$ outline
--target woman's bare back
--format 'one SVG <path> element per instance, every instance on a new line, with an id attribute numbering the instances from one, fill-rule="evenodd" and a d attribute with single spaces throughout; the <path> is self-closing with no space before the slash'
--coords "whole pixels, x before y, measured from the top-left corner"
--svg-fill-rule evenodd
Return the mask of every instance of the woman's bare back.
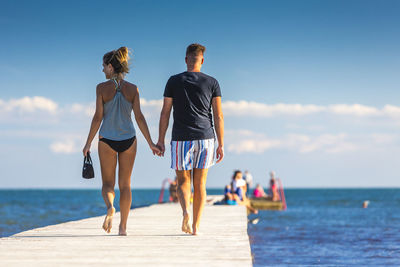
<path id="1" fill-rule="evenodd" d="M 104 103 L 108 102 L 108 101 L 112 100 L 115 95 L 116 91 L 115 84 L 110 80 L 99 84 L 98 87 Z M 124 80 L 120 80 L 120 89 L 122 94 L 125 98 L 125 99 L 131 103 L 133 103 L 134 98 L 137 94 L 137 86 Z"/>

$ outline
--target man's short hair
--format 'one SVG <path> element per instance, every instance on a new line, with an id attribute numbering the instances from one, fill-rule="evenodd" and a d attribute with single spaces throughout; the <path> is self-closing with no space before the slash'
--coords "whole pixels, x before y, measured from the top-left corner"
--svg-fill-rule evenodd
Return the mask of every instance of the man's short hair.
<path id="1" fill-rule="evenodd" d="M 204 53 L 206 49 L 203 45 L 197 43 L 193 43 L 188 46 L 186 50 L 186 56 L 193 56 L 204 55 Z"/>

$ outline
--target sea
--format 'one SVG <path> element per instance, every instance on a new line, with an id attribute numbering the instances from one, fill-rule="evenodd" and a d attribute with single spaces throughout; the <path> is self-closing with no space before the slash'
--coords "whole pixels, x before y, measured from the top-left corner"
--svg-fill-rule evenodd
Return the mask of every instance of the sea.
<path id="1" fill-rule="evenodd" d="M 285 266 L 289 265 L 300 266 L 380 266 L 389 265 L 400 266 L 400 189 L 286 189 L 285 193 L 287 204 L 287 211 L 266 211 L 260 210 L 258 214 L 249 214 L 248 233 L 250 240 L 254 266 Z M 0 237 L 6 237 L 29 229 L 101 215 L 105 214 L 105 208 L 100 190 L 0 190 Z M 133 197 L 132 208 L 140 207 L 158 203 L 160 189 L 137 189 L 132 192 Z M 208 189 L 208 194 L 223 194 L 223 188 L 219 189 Z M 363 201 L 369 201 L 369 208 L 362 208 Z M 117 190 L 117 200 L 119 194 Z"/>

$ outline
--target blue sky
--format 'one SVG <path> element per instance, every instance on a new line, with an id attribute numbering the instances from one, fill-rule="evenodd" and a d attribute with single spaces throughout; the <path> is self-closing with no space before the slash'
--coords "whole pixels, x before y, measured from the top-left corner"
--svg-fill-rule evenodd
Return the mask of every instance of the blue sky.
<path id="1" fill-rule="evenodd" d="M 94 148 L 97 181 L 86 182 L 79 179 L 82 160 L 80 150 L 87 136 L 97 83 L 104 81 L 101 64 L 103 54 L 124 44 L 133 50 L 132 70 L 127 79 L 137 84 L 143 99 L 143 108 L 154 139 L 157 140 L 157 126 L 163 89 L 169 76 L 185 70 L 184 53 L 186 46 L 193 42 L 200 42 L 207 47 L 203 71 L 217 78 L 222 88 L 226 126 L 226 158 L 222 164 L 211 169 L 208 184 L 211 188 L 227 184 L 234 169 L 249 169 L 258 182 L 267 184 L 267 172 L 274 169 L 288 187 L 337 187 L 400 186 L 397 155 L 400 148 L 400 92 L 399 88 L 400 46 L 400 3 L 396 1 L 206 1 L 199 2 L 173 1 L 110 1 L 2 1 L 0 11 L 0 32 L 3 37 L 0 46 L 0 146 L 1 168 L 0 187 L 98 187 L 100 183 L 97 154 Z M 164 177 L 174 177 L 169 167 L 169 157 L 155 160 L 145 145 L 143 137 L 139 134 L 139 149 L 134 171 L 133 187 L 158 187 Z"/>

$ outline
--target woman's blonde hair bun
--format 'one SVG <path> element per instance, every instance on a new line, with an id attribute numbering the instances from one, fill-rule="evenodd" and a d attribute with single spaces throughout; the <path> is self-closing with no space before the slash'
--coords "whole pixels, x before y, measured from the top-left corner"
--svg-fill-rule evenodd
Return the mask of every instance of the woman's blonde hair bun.
<path id="1" fill-rule="evenodd" d="M 129 54 L 131 53 L 129 49 L 127 47 L 123 46 L 118 49 L 107 53 L 103 56 L 103 60 L 105 64 L 110 64 L 113 66 L 115 74 L 116 73 L 122 73 L 124 74 L 129 73 L 129 62 L 128 62 L 130 58 Z"/>

